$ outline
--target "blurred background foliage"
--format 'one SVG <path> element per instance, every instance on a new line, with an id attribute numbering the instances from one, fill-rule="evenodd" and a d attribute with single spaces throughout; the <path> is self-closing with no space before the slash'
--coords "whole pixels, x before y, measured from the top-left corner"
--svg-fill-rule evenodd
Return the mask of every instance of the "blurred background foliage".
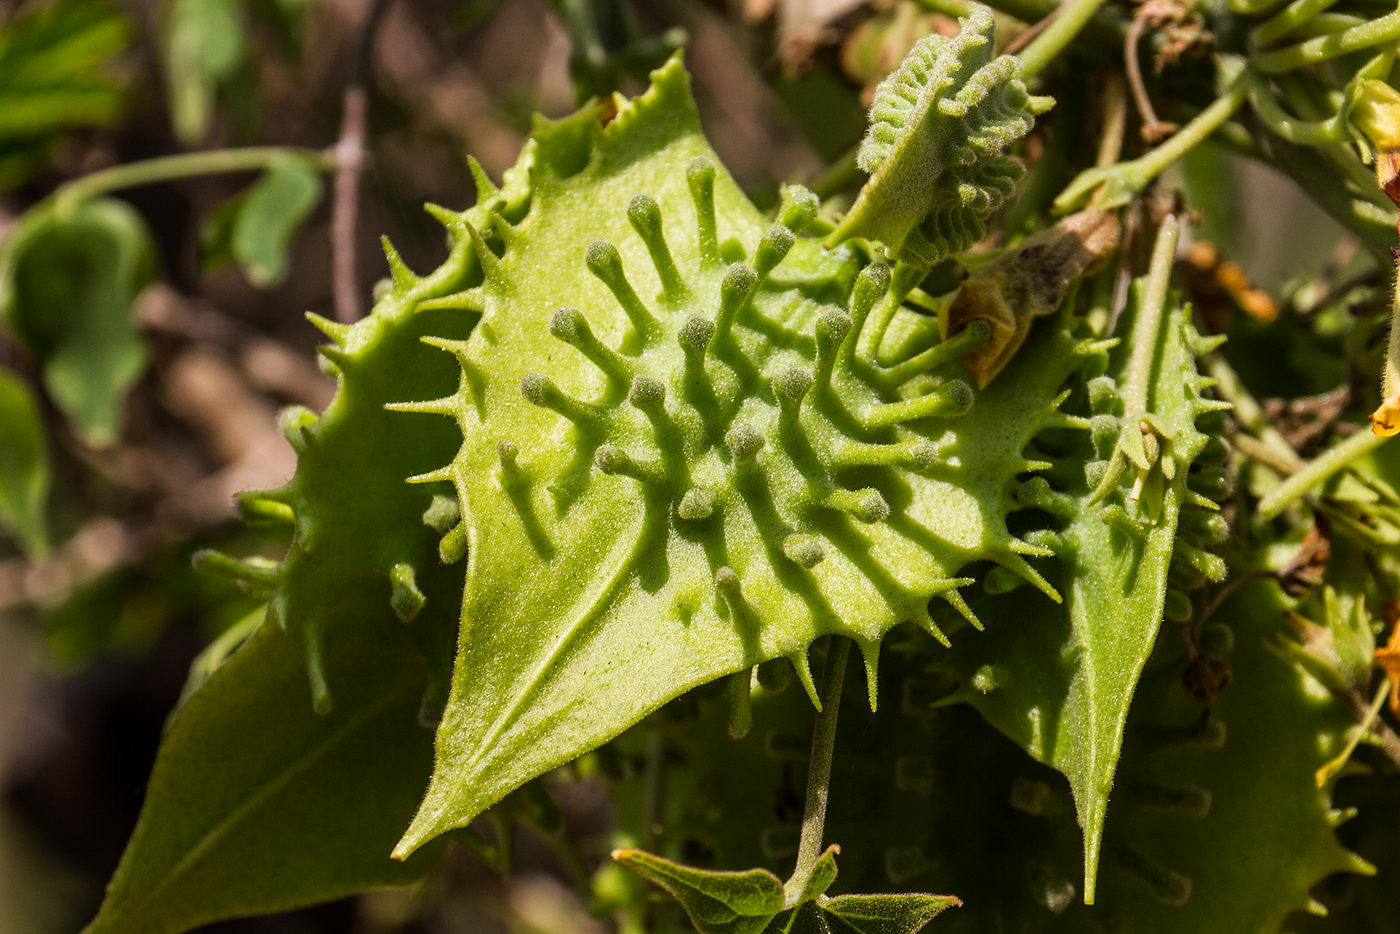
<path id="1" fill-rule="evenodd" d="M 419 208 L 426 201 L 465 206 L 474 194 L 467 153 L 495 177 L 514 161 L 534 112 L 559 117 L 590 96 L 641 89 L 646 72 L 684 45 L 709 135 L 731 171 L 762 208 L 774 204 L 780 182 L 803 181 L 830 197 L 857 182 L 844 156 L 860 138 L 872 87 L 921 35 L 955 28 L 952 19 L 907 0 L 0 0 L 0 528 L 0 932 L 70 932 L 92 914 L 134 822 L 161 728 L 201 651 L 257 607 L 230 583 L 194 574 L 189 556 L 207 546 L 242 553 L 285 545 L 251 533 L 235 514 L 234 492 L 275 486 L 290 476 L 294 459 L 276 424 L 282 406 L 324 407 L 334 384 L 313 362 L 318 335 L 301 312 L 332 313 L 331 148 L 341 136 L 346 86 L 368 88 L 355 286 L 367 297 L 385 271 L 373 234 L 388 234 L 413 268 L 431 268 L 442 256 L 441 228 Z M 1384 309 L 1367 249 L 1275 171 L 1212 143 L 1197 150 L 1168 179 L 1201 222 L 1182 266 L 1201 315 L 1232 336 L 1226 356 L 1293 447 L 1306 457 L 1323 445 L 1332 416 L 1374 392 L 1358 374 L 1376 371 Z M 518 874 L 504 883 L 464 849 L 420 890 L 377 893 L 284 916 L 215 925 L 222 932 L 601 931 L 565 885 L 570 869 L 543 840 L 520 841 Z M 1096 89 L 1089 73 L 1056 87 L 1061 102 L 1029 141 L 1035 189 L 1052 195 L 1071 179 L 1094 135 L 1083 129 Z M 604 845 L 610 818 L 604 794 L 586 781 L 556 789 L 569 837 Z M 1168 102 L 1194 93 L 1170 65 L 1148 77 Z M 1023 231 L 1036 217 L 1013 207 L 1006 228 Z M 1400 476 L 1400 465 L 1377 461 L 1376 475 Z M 1359 799 L 1376 793 L 1360 783 L 1345 793 Z"/>

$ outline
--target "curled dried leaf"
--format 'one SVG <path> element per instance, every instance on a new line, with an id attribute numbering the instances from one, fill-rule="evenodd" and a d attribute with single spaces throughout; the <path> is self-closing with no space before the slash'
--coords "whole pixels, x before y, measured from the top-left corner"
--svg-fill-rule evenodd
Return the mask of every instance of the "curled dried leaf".
<path id="1" fill-rule="evenodd" d="M 1003 254 L 964 283 L 942 316 L 940 326 L 945 338 L 966 328 L 972 321 L 985 321 L 990 327 L 990 340 L 962 359 L 982 388 L 1002 370 L 1023 343 L 1035 318 L 1051 313 L 1060 305 L 1075 280 L 1100 267 L 1117 248 L 1120 225 L 1112 213 L 1092 208 L 1071 215 L 1053 227 L 1033 235 L 1021 245 Z"/>

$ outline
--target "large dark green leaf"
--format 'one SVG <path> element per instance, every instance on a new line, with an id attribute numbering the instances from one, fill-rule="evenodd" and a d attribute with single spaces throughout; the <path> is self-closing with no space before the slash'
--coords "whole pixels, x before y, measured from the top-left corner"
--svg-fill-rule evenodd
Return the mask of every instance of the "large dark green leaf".
<path id="1" fill-rule="evenodd" d="M 51 483 L 51 468 L 38 403 L 28 386 L 13 373 L 0 368 L 0 527 L 12 532 L 28 553 L 35 554 L 43 551 L 47 545 L 47 529 L 44 511 Z"/>
<path id="2" fill-rule="evenodd" d="M 56 404 L 71 418 L 79 434 L 95 445 L 113 441 L 120 427 L 122 396 L 140 375 L 146 365 L 146 352 L 131 316 L 132 301 L 151 276 L 154 253 L 145 223 L 127 204 L 108 198 L 82 203 L 62 213 L 45 207 L 26 217 L 0 253 L 0 313 L 42 362 L 44 384 Z"/>

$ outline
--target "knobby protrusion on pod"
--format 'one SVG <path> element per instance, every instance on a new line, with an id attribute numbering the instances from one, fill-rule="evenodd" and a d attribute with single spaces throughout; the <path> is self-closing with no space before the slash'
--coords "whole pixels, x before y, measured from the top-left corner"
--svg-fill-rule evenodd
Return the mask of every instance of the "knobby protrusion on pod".
<path id="1" fill-rule="evenodd" d="M 626 274 L 617 248 L 609 242 L 599 240 L 589 244 L 585 251 L 585 265 L 612 293 L 638 332 L 646 339 L 654 337 L 659 328 L 658 321 L 637 295 Z"/>
<path id="2" fill-rule="evenodd" d="M 666 298 L 673 302 L 681 300 L 688 291 L 673 258 L 662 228 L 662 215 L 659 207 L 654 199 L 643 193 L 633 197 L 628 207 L 629 221 L 649 252 L 661 281 Z"/>

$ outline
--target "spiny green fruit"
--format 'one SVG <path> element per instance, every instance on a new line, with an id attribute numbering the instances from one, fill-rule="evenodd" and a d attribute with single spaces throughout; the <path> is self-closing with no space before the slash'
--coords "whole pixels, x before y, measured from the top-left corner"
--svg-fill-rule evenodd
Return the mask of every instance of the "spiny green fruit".
<path id="1" fill-rule="evenodd" d="M 961 33 L 952 39 L 935 33 L 919 40 L 898 68 L 877 87 L 870 114 L 871 125 L 857 155 L 857 165 L 872 176 L 847 216 L 827 239 L 828 246 L 856 237 L 882 242 L 902 261 L 925 268 L 983 238 L 986 218 L 1010 196 L 1024 169 L 1004 152 L 1031 129 L 1035 116 L 1053 106 L 1050 98 L 1030 96 L 1020 78 L 1020 60 L 1013 56 L 993 57 L 994 22 L 991 10 L 978 4 L 960 23 Z"/>
<path id="2" fill-rule="evenodd" d="M 819 635 L 836 632 L 858 641 L 873 685 L 881 635 L 900 621 L 918 622 L 943 639 L 928 611 L 933 596 L 964 610 L 962 567 L 987 559 L 1055 594 L 1022 556 L 1047 552 L 1016 539 L 1003 522 L 1015 475 L 1037 468 L 1021 451 L 1038 431 L 1062 421 L 1054 411 L 1063 381 L 1097 349 L 1050 328 L 1020 371 L 976 400 L 956 359 L 987 337 L 977 326 L 939 344 L 933 323 L 901 309 L 887 291 L 887 270 L 798 235 L 816 207 L 806 192 L 790 190 L 776 224 L 764 221 L 721 169 L 700 133 L 684 70 L 676 59 L 655 74 L 653 88 L 599 127 L 595 109 L 580 114 L 573 157 L 532 163 L 529 210 L 484 234 L 469 215 L 446 221 L 474 245 L 485 280 L 453 297 L 419 305 L 479 311 L 482 321 L 466 341 L 434 341 L 459 359 L 464 374 L 457 394 L 397 408 L 449 415 L 462 427 L 463 444 L 454 462 L 417 479 L 454 482 L 462 504 L 469 559 L 462 628 L 452 696 L 439 730 L 436 777 L 398 855 L 472 818 L 511 788 L 596 746 L 691 687 L 785 656 L 811 692 L 805 649 Z M 886 333 L 927 337 L 890 366 L 874 366 L 874 346 Z"/>

